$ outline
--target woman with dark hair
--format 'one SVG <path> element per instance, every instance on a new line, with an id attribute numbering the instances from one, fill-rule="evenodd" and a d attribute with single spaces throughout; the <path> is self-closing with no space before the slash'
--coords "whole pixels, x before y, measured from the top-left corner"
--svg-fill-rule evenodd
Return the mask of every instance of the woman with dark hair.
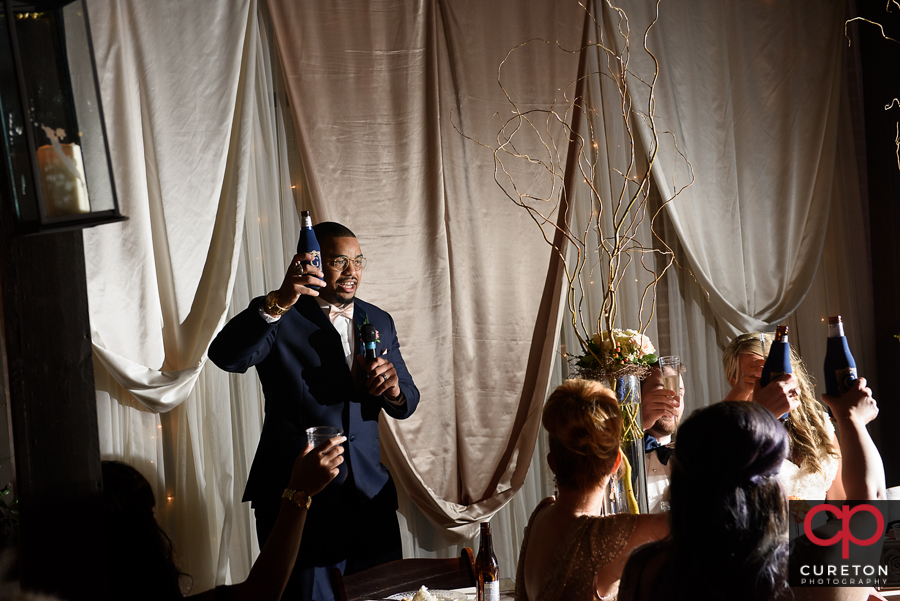
<path id="1" fill-rule="evenodd" d="M 570 379 L 557 388 L 550 396 L 543 410 L 542 422 L 549 435 L 548 465 L 555 475 L 559 496 L 546 498 L 534 511 L 527 526 L 519 556 L 515 597 L 517 601 L 584 601 L 614 598 L 622 568 L 630 552 L 639 545 L 661 538 L 667 533 L 666 514 L 648 515 L 623 514 L 602 516 L 603 496 L 611 475 L 617 471 L 621 463 L 620 442 L 623 426 L 622 416 L 614 393 L 597 382 Z"/>
<path id="2" fill-rule="evenodd" d="M 780 377 L 761 390 L 758 384 L 764 360 L 760 336 L 764 336 L 770 345 L 772 335 L 755 332 L 737 336 L 726 349 L 722 358 L 726 377 L 733 388 L 724 400 L 751 400 L 766 407 L 778 417 L 790 408 L 784 424 L 788 429 L 790 438 L 790 451 L 780 471 L 779 478 L 788 498 L 796 500 L 815 499 L 844 500 L 846 496 L 842 482 L 842 466 L 841 453 L 833 425 L 824 409 L 815 396 L 813 381 L 799 355 L 792 346 L 790 351 L 793 374 Z"/>
<path id="3" fill-rule="evenodd" d="M 110 591 L 116 596 L 134 601 L 169 601 L 183 598 L 183 574 L 177 567 L 171 541 L 155 520 L 155 497 L 147 480 L 134 468 L 124 463 L 105 461 L 102 465 L 103 476 L 106 565 Z M 314 495 L 320 492 L 338 473 L 338 467 L 343 461 L 343 437 L 336 437 L 313 449 L 309 445 L 295 461 L 289 484 L 282 498 L 280 511 L 273 530 L 245 581 L 231 586 L 221 586 L 191 597 L 206 600 L 233 600 L 276 601 L 280 599 L 296 560 L 307 512 Z"/>
<path id="4" fill-rule="evenodd" d="M 787 501 L 776 476 L 788 451 L 788 437 L 785 428 L 771 412 L 756 403 L 725 401 L 696 411 L 679 428 L 677 449 L 672 457 L 670 535 L 668 539 L 642 547 L 632 555 L 623 574 L 620 601 L 677 600 L 777 600 L 790 596 L 786 581 L 787 561 Z"/>

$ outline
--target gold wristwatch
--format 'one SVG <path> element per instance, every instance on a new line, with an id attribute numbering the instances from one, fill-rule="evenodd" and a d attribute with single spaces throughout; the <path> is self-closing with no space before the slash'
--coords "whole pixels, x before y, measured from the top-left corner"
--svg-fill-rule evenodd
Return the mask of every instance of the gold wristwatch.
<path id="1" fill-rule="evenodd" d="M 307 493 L 303 491 L 298 491 L 287 487 L 282 494 L 282 499 L 287 499 L 294 503 L 299 507 L 304 507 L 308 510 L 311 504 L 311 496 Z"/>
<path id="2" fill-rule="evenodd" d="M 283 308 L 277 304 L 279 293 L 276 289 L 267 294 L 264 300 L 263 310 L 270 315 L 275 316 L 280 316 L 287 312 L 290 308 Z"/>

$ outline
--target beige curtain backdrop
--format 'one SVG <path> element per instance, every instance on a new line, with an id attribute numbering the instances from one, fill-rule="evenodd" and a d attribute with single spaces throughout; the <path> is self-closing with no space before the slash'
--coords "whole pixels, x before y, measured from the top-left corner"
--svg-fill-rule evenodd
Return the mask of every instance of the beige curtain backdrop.
<path id="1" fill-rule="evenodd" d="M 272 0 L 270 6 L 311 194 L 314 220 L 336 220 L 353 228 L 369 261 L 359 295 L 389 310 L 396 321 L 404 356 L 423 396 L 415 416 L 402 422 L 382 420 L 383 448 L 397 479 L 433 523 L 454 543 L 473 538 L 480 522 L 499 510 L 524 482 L 539 424 L 536 418 L 546 394 L 547 376 L 528 381 L 541 362 L 548 366 L 554 337 L 534 327 L 537 320 L 556 322 L 556 314 L 539 313 L 551 252 L 529 215 L 505 198 L 494 182 L 492 153 L 460 135 L 456 129 L 486 144 L 495 144 L 501 119 L 507 119 L 511 108 L 497 82 L 497 67 L 512 47 L 536 37 L 577 50 L 585 14 L 575 3 L 447 2 L 430 0 L 369 3 L 302 3 Z M 504 69 L 504 82 L 524 104 L 519 109 L 543 107 L 562 100 L 560 89 L 576 79 L 578 54 L 554 51 L 542 42 L 520 50 Z M 539 144 L 526 142 L 519 152 L 543 153 Z M 528 170 L 518 169 L 513 177 L 533 178 Z M 565 144 L 557 160 L 565 165 Z M 528 361 L 534 344 L 541 352 Z"/>
<path id="2" fill-rule="evenodd" d="M 716 3 L 676 0 L 660 4 L 659 19 L 647 41 L 660 66 L 655 105 L 658 129 L 672 133 L 693 167 L 695 183 L 668 206 L 663 227 L 681 262 L 691 271 L 673 270 L 665 279 L 658 326 L 665 333 L 665 351 L 680 355 L 687 365 L 688 410 L 721 400 L 730 388 L 722 377 L 721 348 L 739 333 L 790 324 L 790 340 L 801 352 L 813 376 L 821 382 L 828 315 L 843 314 L 861 374 L 874 364 L 871 274 L 864 247 L 867 210 L 861 198 L 853 124 L 851 90 L 856 90 L 853 52 L 842 35 L 846 4 L 838 0 L 818 3 L 813 11 L 807 3 L 728 2 Z M 665 199 L 691 177 L 667 135 L 662 137 L 653 179 Z M 657 13 L 653 2 L 624 1 L 632 30 L 643 32 Z M 632 70 L 646 80 L 653 67 L 649 56 L 632 47 Z M 647 128 L 640 129 L 646 147 L 651 143 Z M 609 22 L 611 9 L 603 7 Z"/>
<path id="3" fill-rule="evenodd" d="M 675 0 L 660 7 L 661 27 L 655 27 L 648 38 L 658 62 L 661 76 L 656 92 L 656 117 L 660 131 L 671 131 L 693 168 L 697 181 L 666 209 L 699 283 L 707 292 L 724 343 L 741 333 L 763 329 L 785 320 L 803 301 L 818 269 L 835 181 L 834 171 L 839 104 L 844 3 L 839 0 L 817 2 L 814 11 L 807 3 L 725 2 L 705 4 L 689 0 Z M 660 159 L 653 167 L 663 199 L 688 182 L 691 175 L 666 135 L 660 141 Z M 656 7 L 646 2 L 628 2 L 633 27 L 642 32 L 656 15 Z M 654 66 L 646 53 L 635 53 L 632 69 L 645 79 Z M 640 128 L 647 146 L 651 144 L 646 127 Z"/>
<path id="4" fill-rule="evenodd" d="M 282 220 L 282 205 L 293 211 L 288 185 L 281 181 L 277 119 L 272 102 L 272 73 L 266 30 L 260 30 L 256 1 L 186 3 L 91 1 L 91 23 L 120 204 L 129 222 L 84 231 L 102 457 L 125 460 L 142 471 L 156 488 L 158 518 L 174 538 L 183 570 L 192 575 L 195 592 L 247 574 L 257 551 L 251 513 L 239 500 L 262 423 L 261 404 L 231 403 L 250 387 L 256 396 L 258 385 L 233 380 L 217 369 L 204 369 L 206 348 L 227 317 L 232 291 L 245 297 L 280 281 L 283 267 L 282 222 L 296 231 L 296 214 Z"/>
<path id="5" fill-rule="evenodd" d="M 219 327 L 252 298 L 278 286 L 297 238 L 297 205 L 312 209 L 315 220 L 340 220 L 356 231 L 369 262 L 359 294 L 393 313 L 409 366 L 423 394 L 419 412 L 408 422 L 383 424 L 384 455 L 400 483 L 405 556 L 449 556 L 472 544 L 476 521 L 491 517 L 502 574 L 513 575 L 523 528 L 535 504 L 551 490 L 538 423 L 541 402 L 567 371 L 559 353 L 574 349 L 571 332 L 555 305 L 557 267 L 536 223 L 495 185 L 492 153 L 464 136 L 492 145 L 511 111 L 497 80 L 497 67 L 515 45 L 540 37 L 512 54 L 504 69 L 503 84 L 522 110 L 564 105 L 577 68 L 584 13 L 575 3 L 408 0 L 270 3 L 250 1 L 88 0 L 120 203 L 130 221 L 85 231 L 102 454 L 135 464 L 155 485 L 160 520 L 171 534 L 196 591 L 245 578 L 258 552 L 252 513 L 240 500 L 263 420 L 262 395 L 255 373 L 231 376 L 206 363 L 205 350 Z M 660 290 L 661 312 L 648 331 L 664 352 L 682 354 L 688 366 L 688 408 L 715 402 L 724 396 L 720 344 L 734 329 L 777 318 L 799 303 L 789 322 L 813 369 L 821 367 L 825 315 L 844 312 L 862 374 L 870 363 L 871 301 L 866 257 L 859 250 L 864 232 L 847 96 L 831 94 L 840 70 L 830 34 L 842 7 L 828 3 L 816 14 L 796 10 L 796 3 L 689 3 L 664 0 L 656 55 L 665 54 L 658 110 L 689 148 L 699 183 L 673 213 L 669 242 L 722 299 L 709 303 L 688 273 L 673 270 Z M 595 186 L 615 189 L 624 138 L 601 80 L 586 82 L 586 92 L 602 111 L 589 117 L 606 142 Z M 555 193 L 545 172 L 506 162 L 524 191 L 546 198 Z M 622 327 L 634 326 L 644 274 L 634 269 L 635 285 L 622 290 Z M 820 80 L 774 86 L 771 65 L 783 63 L 787 74 L 820 73 Z M 778 16 L 786 34 L 766 46 L 732 31 L 767 32 Z M 574 220 L 590 213 L 589 197 L 581 187 L 571 193 Z M 636 21 L 647 17 L 655 3 L 632 0 L 625 7 Z M 549 160 L 534 136 L 522 135 L 519 150 Z M 592 8 L 606 32 L 618 28 L 604 2 Z M 663 164 L 656 183 L 663 194 L 676 173 Z M 734 264 L 712 261 L 711 245 L 735 254 Z M 788 232 L 783 246 L 774 245 L 772 229 L 777 222 Z M 586 307 L 596 311 L 599 289 L 587 289 Z M 698 119 L 712 105 L 724 119 Z M 565 166 L 567 146 L 561 143 L 555 165 Z M 795 123 L 784 136 L 769 123 Z M 754 118 L 771 137 L 760 142 Z M 693 30 L 691 23 L 723 23 Z M 749 285 L 735 285 L 736 270 Z"/>

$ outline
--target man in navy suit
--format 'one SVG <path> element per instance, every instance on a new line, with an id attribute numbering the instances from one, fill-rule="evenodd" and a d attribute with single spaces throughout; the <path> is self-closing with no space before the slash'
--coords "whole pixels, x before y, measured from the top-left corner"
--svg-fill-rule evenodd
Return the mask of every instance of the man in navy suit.
<path id="1" fill-rule="evenodd" d="M 229 321 L 209 348 L 209 358 L 223 370 L 242 373 L 255 365 L 264 391 L 266 418 L 243 498 L 254 508 L 261 547 L 274 525 L 283 494 L 291 493 L 295 501 L 306 502 L 303 491 L 285 491 L 295 458 L 307 444 L 306 429 L 313 426 L 336 426 L 347 436 L 345 458 L 338 476 L 311 503 L 294 574 L 282 598 L 309 601 L 333 601 L 328 571 L 335 565 L 347 574 L 402 557 L 395 486 L 388 471 L 380 461 L 378 419 L 382 409 L 392 418 L 404 419 L 413 414 L 420 396 L 401 356 L 394 322 L 388 313 L 355 297 L 366 261 L 354 234 L 346 226 L 326 221 L 313 227 L 321 247 L 323 272 L 306 263 L 313 257 L 299 252 L 293 258 L 280 289 L 252 301 L 249 307 Z M 360 350 L 359 331 L 364 323 L 373 323 L 378 335 L 375 360 L 366 361 Z"/>

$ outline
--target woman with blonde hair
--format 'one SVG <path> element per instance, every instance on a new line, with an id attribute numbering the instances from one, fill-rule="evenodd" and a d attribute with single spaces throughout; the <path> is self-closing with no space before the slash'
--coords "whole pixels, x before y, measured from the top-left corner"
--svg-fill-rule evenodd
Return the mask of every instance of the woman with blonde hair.
<path id="1" fill-rule="evenodd" d="M 789 433 L 790 453 L 783 463 L 779 479 L 789 499 L 818 499 L 841 500 L 846 498 L 841 479 L 841 453 L 832 423 L 821 404 L 816 400 L 813 381 L 795 348 L 790 348 L 793 375 L 785 375 L 772 380 L 766 388 L 760 388 L 759 380 L 764 362 L 761 335 L 771 344 L 772 334 L 755 332 L 741 335 L 734 339 L 724 352 L 723 361 L 726 377 L 732 388 L 725 400 L 752 400 L 768 408 L 777 416 L 783 415 L 784 403 L 790 403 L 789 415 L 783 421 Z M 779 397 L 787 396 L 787 401 L 775 401 Z"/>
<path id="2" fill-rule="evenodd" d="M 614 393 L 597 382 L 582 380 L 568 380 L 552 393 L 544 407 L 542 422 L 549 435 L 548 464 L 557 481 L 559 496 L 546 498 L 534 511 L 527 526 L 520 553 L 516 581 L 516 601 L 575 601 L 614 598 L 622 570 L 629 554 L 638 546 L 664 537 L 668 533 L 667 514 L 643 515 L 622 514 L 603 516 L 603 497 L 611 476 L 621 465 L 620 441 L 624 423 Z"/>

